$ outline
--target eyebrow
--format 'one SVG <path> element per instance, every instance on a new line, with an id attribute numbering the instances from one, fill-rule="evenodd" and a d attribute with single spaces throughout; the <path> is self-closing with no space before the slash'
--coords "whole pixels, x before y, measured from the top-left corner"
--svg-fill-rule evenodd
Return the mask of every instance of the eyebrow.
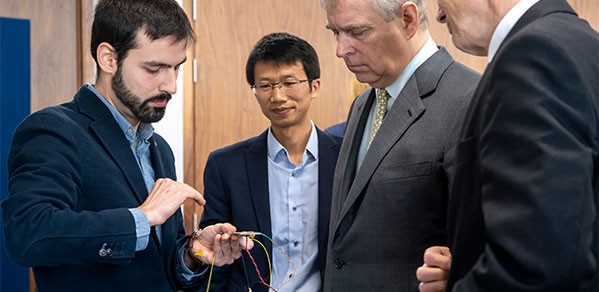
<path id="1" fill-rule="evenodd" d="M 279 82 L 283 81 L 290 78 L 299 79 L 303 79 L 293 74 L 287 74 L 285 75 L 284 75 L 279 78 Z M 261 77 L 263 78 L 258 78 L 257 81 L 273 81 L 274 79 L 266 77 Z M 307 76 L 306 78 L 308 78 Z"/>
<path id="2" fill-rule="evenodd" d="M 155 61 L 150 61 L 144 62 L 144 64 L 149 66 L 156 67 L 166 67 L 168 68 L 180 66 L 182 64 L 186 62 L 187 58 L 186 57 L 183 61 L 174 66 L 171 65 L 163 62 Z"/>
<path id="3" fill-rule="evenodd" d="M 372 27 L 372 25 L 368 24 L 350 24 L 344 27 L 338 28 L 336 28 L 332 27 L 328 22 L 324 27 L 330 30 L 344 31 L 345 32 L 358 29 L 368 29 Z"/>

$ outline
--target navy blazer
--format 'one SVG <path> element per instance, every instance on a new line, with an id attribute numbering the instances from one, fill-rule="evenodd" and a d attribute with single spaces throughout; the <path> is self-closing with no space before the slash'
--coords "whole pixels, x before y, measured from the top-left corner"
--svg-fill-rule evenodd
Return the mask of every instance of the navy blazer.
<path id="1" fill-rule="evenodd" d="M 213 152 L 209 155 L 204 175 L 204 195 L 207 201 L 200 226 L 202 227 L 221 222 L 229 222 L 236 226 L 238 230 L 246 230 L 262 232 L 272 238 L 268 183 L 267 138 L 268 130 L 260 135 Z M 340 140 L 317 129 L 318 136 L 319 162 L 319 179 L 318 242 L 318 263 L 322 276 L 324 276 L 326 246 L 327 242 L 333 174 L 340 146 Z M 253 291 L 268 291 L 266 286 L 261 284 L 251 260 L 244 251 L 242 259 L 236 261 L 233 265 L 221 268 L 216 268 L 212 278 L 211 291 L 248 291 L 247 282 Z M 259 246 L 254 247 L 252 254 L 266 282 L 270 282 L 267 259 Z M 266 247 L 272 259 L 272 244 L 267 240 L 261 237 L 257 237 Z"/>
<path id="2" fill-rule="evenodd" d="M 453 187 L 450 192 L 448 215 L 449 235 L 453 258 L 447 291 L 597 291 L 598 275 L 598 229 L 599 145 L 599 36 L 587 23 L 579 18 L 565 0 L 541 0 L 529 9 L 514 26 L 487 67 L 473 98 L 461 135 L 456 154 L 458 163 Z"/>
<path id="3" fill-rule="evenodd" d="M 134 219 L 128 209 L 138 207 L 148 195 L 141 172 L 126 137 L 108 109 L 95 94 L 84 85 L 71 102 L 41 110 L 27 117 L 16 130 L 8 160 L 9 172 L 9 196 L 2 204 L 6 248 L 11 258 L 19 264 L 33 267 L 38 291 L 171 291 L 184 286 L 175 277 L 175 251 L 185 235 L 180 211 L 162 225 L 162 244 L 152 235 L 147 248 L 135 253 L 136 231 Z M 175 178 L 174 157 L 170 148 L 163 138 L 155 133 L 150 140 L 151 157 L 156 178 Z"/>

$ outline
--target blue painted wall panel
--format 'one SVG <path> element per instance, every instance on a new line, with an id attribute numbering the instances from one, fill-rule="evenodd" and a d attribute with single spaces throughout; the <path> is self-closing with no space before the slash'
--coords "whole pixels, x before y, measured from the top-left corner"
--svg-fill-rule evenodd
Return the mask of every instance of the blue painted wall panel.
<path id="1" fill-rule="evenodd" d="M 13 133 L 18 125 L 30 112 L 30 97 L 31 93 L 30 82 L 30 20 L 0 18 L 0 200 L 4 200 L 8 195 L 7 176 L 7 158 Z M 29 273 L 27 268 L 19 266 L 9 259 L 4 248 L 4 238 L 3 225 L 0 221 L 0 291 L 21 292 L 29 291 Z"/>

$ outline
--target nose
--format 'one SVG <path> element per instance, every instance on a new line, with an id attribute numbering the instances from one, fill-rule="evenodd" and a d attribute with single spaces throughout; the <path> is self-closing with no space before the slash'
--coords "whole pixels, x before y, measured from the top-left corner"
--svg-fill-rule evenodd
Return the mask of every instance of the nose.
<path id="1" fill-rule="evenodd" d="M 271 100 L 274 102 L 280 101 L 284 101 L 286 97 L 286 96 L 285 92 L 284 92 L 281 84 L 275 84 L 277 85 L 273 85 L 271 97 Z"/>
<path id="2" fill-rule="evenodd" d="M 336 54 L 337 57 L 342 58 L 353 52 L 353 47 L 351 46 L 351 42 L 348 37 L 346 37 L 341 34 L 340 33 L 337 39 Z"/>
<path id="3" fill-rule="evenodd" d="M 161 92 L 165 92 L 171 94 L 175 94 L 177 90 L 177 86 L 176 82 L 177 78 L 177 70 L 173 69 L 171 70 L 165 70 L 164 78 L 163 79 L 159 89 Z"/>
<path id="4" fill-rule="evenodd" d="M 446 23 L 446 15 L 444 11 L 444 10 L 439 8 L 436 19 L 439 23 Z"/>

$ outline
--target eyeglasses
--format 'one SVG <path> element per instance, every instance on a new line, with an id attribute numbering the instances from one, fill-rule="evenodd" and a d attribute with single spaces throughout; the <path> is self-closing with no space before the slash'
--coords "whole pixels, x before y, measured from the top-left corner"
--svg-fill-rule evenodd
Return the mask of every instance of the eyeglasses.
<path id="1" fill-rule="evenodd" d="M 261 83 L 252 85 L 251 87 L 254 93 L 254 94 L 264 96 L 270 95 L 274 89 L 276 87 L 284 93 L 293 93 L 300 88 L 301 83 L 309 81 L 310 79 L 299 80 L 297 79 L 288 79 L 274 83 Z"/>

